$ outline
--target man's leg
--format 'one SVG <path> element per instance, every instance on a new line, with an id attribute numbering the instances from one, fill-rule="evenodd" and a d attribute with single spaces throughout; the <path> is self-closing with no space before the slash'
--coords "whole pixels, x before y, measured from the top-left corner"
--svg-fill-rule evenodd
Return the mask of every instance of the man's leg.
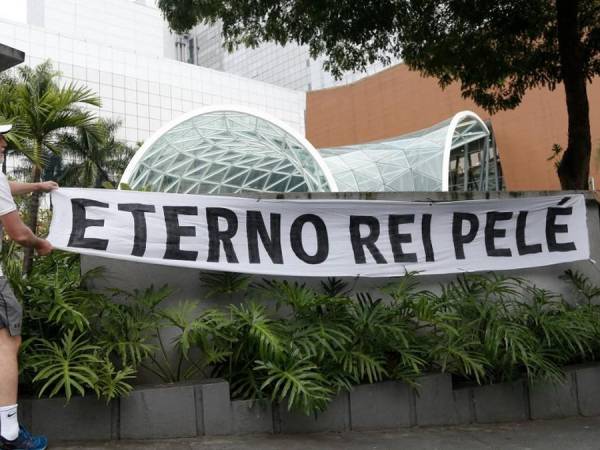
<path id="1" fill-rule="evenodd" d="M 19 433 L 19 427 L 16 413 L 17 409 L 18 369 L 18 351 L 21 341 L 21 336 L 11 336 L 7 328 L 2 328 L 0 331 L 0 435 L 5 439 L 12 440 L 16 439 Z"/>
<path id="2" fill-rule="evenodd" d="M 0 330 L 0 407 L 15 404 L 17 400 L 18 374 L 18 361 L 17 356 L 21 340 L 21 336 L 11 336 L 5 327 Z"/>

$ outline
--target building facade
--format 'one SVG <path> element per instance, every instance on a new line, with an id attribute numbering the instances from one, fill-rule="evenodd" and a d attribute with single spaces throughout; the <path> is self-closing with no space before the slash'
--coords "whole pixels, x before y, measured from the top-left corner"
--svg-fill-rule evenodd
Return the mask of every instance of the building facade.
<path id="1" fill-rule="evenodd" d="M 567 147 L 568 125 L 564 87 L 559 84 L 553 92 L 546 89 L 533 89 L 527 92 L 521 104 L 513 110 L 502 111 L 491 115 L 471 101 L 462 97 L 459 86 L 454 83 L 442 91 L 435 78 L 424 77 L 401 64 L 347 86 L 307 93 L 306 137 L 317 148 L 342 146 L 386 139 L 431 126 L 463 110 L 473 111 L 492 127 L 502 167 L 506 189 L 518 191 L 529 190 L 556 190 L 561 188 L 556 172 L 555 160 L 551 160 L 553 144 Z M 600 186 L 600 81 L 594 80 L 588 87 L 592 141 L 592 159 L 590 167 L 591 188 Z"/>
<path id="2" fill-rule="evenodd" d="M 102 107 L 97 110 L 100 115 L 122 120 L 121 137 L 132 143 L 145 140 L 151 133 L 181 114 L 202 106 L 218 104 L 239 104 L 267 112 L 286 123 L 299 132 L 304 134 L 305 93 L 182 62 L 164 56 L 164 22 L 158 9 L 141 1 L 117 0 L 11 0 L 11 6 L 21 2 L 26 11 L 21 21 L 4 18 L 0 11 L 0 43 L 25 52 L 25 64 L 36 65 L 50 58 L 62 74 L 63 82 L 80 82 L 98 93 L 102 100 Z"/>
<path id="3" fill-rule="evenodd" d="M 380 63 L 375 63 L 368 66 L 364 72 L 346 72 L 339 81 L 323 69 L 324 57 L 312 58 L 307 46 L 290 43 L 283 47 L 274 43 L 263 43 L 257 48 L 239 48 L 231 53 L 224 49 L 220 25 L 198 25 L 185 34 L 171 33 L 165 23 L 165 56 L 181 61 L 222 71 L 296 90 L 309 91 L 348 84 L 380 71 L 384 66 Z"/>

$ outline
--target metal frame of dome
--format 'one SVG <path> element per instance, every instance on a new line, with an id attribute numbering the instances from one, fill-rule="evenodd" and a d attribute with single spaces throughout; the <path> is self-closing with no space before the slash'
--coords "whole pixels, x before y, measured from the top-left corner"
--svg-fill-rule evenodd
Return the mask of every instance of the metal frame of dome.
<path id="1" fill-rule="evenodd" d="M 442 173 L 443 174 L 442 185 L 442 191 L 449 191 L 450 161 L 451 150 L 455 147 L 454 143 L 454 135 L 459 125 L 466 119 L 474 119 L 482 128 L 489 137 L 490 132 L 488 128 L 478 115 L 471 111 L 466 110 L 458 113 L 453 116 L 450 122 L 444 146 Z"/>
<path id="2" fill-rule="evenodd" d="M 488 154 L 490 131 L 483 121 L 472 111 L 462 111 L 450 118 L 426 128 L 407 134 L 381 140 L 344 146 L 318 149 L 337 182 L 340 189 L 348 191 L 448 191 L 450 187 L 450 167 L 453 156 L 457 156 L 472 143 L 479 142 L 483 154 Z"/>
<path id="3" fill-rule="evenodd" d="M 348 190 L 361 190 L 359 186 L 361 183 L 366 189 L 375 185 L 375 190 L 407 190 L 397 186 L 412 183 L 412 189 L 419 189 L 418 179 L 399 180 L 406 175 L 393 175 L 393 170 L 418 173 L 421 170 L 421 176 L 430 177 L 435 186 L 431 190 L 449 191 L 450 161 L 454 150 L 463 147 L 466 149 L 469 143 L 486 138 L 484 143 L 486 155 L 490 131 L 484 122 L 472 111 L 461 111 L 450 118 L 433 126 L 410 134 L 363 144 L 316 150 L 311 143 L 297 132 L 281 121 L 262 112 L 235 105 L 205 107 L 188 112 L 162 127 L 149 138 L 136 153 L 128 165 L 121 180 L 123 183 L 130 183 L 136 170 L 150 149 L 164 136 L 189 120 L 200 116 L 223 113 L 223 119 L 227 113 L 247 115 L 266 122 L 295 141 L 294 149 L 299 145 L 307 152 L 315 165 L 303 171 L 304 166 L 296 173 L 288 176 L 291 179 L 286 185 L 288 190 L 292 186 L 291 175 L 304 177 L 305 183 L 310 188 L 310 184 L 305 180 L 312 179 L 313 169 L 318 168 L 322 173 L 313 173 L 316 179 L 321 178 L 330 192 L 339 192 L 339 185 L 336 178 L 343 174 L 332 165 L 336 157 L 346 158 L 353 153 L 358 159 L 363 158 L 371 165 L 375 164 L 377 170 L 365 171 L 366 166 L 357 165 L 360 161 L 353 161 L 354 167 L 341 168 L 346 177 L 355 177 L 356 189 L 351 183 L 341 183 Z M 387 173 L 392 173 L 390 180 L 386 180 L 382 172 L 382 164 L 375 156 L 390 151 L 394 154 L 403 155 L 405 160 L 402 164 L 407 167 L 393 169 L 389 172 L 392 161 L 384 157 Z M 441 155 L 429 164 L 426 159 L 414 165 L 421 148 L 426 148 L 430 159 L 437 148 L 437 154 Z M 237 177 L 237 174 L 219 184 L 215 182 L 219 189 L 232 189 L 231 184 L 226 184 Z M 241 185 L 250 181 L 251 168 L 240 163 L 237 167 L 248 172 Z M 298 170 L 298 161 L 291 158 L 282 160 Z M 179 189 L 183 183 L 183 175 L 169 186 L 176 186 Z M 177 174 L 164 173 L 158 183 L 163 183 L 166 176 L 177 177 Z M 249 188 L 246 186 L 238 186 L 236 193 Z M 432 173 L 438 173 L 434 166 L 440 163 L 439 176 Z M 421 181 L 421 187 L 431 183 L 430 181 Z M 235 166 L 233 163 L 227 170 L 228 175 Z M 155 174 L 159 173 L 159 168 L 153 168 Z M 219 193 L 216 187 L 210 192 Z M 264 171 L 264 167 L 257 166 L 257 169 Z M 212 164 L 221 161 L 215 160 L 207 164 Z M 262 189 L 251 186 L 250 190 Z M 277 184 L 267 184 L 271 188 Z M 292 154 L 295 158 L 300 153 Z M 423 172 L 425 165 L 430 164 Z M 160 154 L 160 146 L 156 153 Z M 162 144 L 167 147 L 172 144 Z M 195 131 L 199 130 L 193 125 Z M 440 131 L 446 130 L 440 135 Z M 196 180 L 200 184 L 204 182 Z"/>
<path id="4" fill-rule="evenodd" d="M 337 184 L 329 169 L 318 152 L 309 141 L 288 125 L 268 114 L 237 105 L 220 105 L 199 108 L 184 114 L 171 121 L 152 134 L 150 138 L 141 146 L 129 163 L 121 179 L 121 183 L 129 184 L 136 169 L 147 153 L 158 140 L 179 125 L 187 121 L 196 117 L 216 113 L 225 113 L 230 112 L 236 114 L 243 114 L 257 118 L 265 121 L 292 137 L 307 151 L 321 171 L 328 185 L 330 191 L 334 192 L 338 191 Z"/>

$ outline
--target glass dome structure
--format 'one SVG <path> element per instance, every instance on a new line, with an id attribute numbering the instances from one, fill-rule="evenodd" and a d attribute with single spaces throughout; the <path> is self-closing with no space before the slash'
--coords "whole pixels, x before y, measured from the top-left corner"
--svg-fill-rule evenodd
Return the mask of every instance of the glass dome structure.
<path id="1" fill-rule="evenodd" d="M 340 191 L 364 191 L 368 192 L 389 191 L 399 192 L 408 191 L 446 191 L 450 189 L 452 180 L 456 186 L 456 174 L 451 173 L 450 161 L 464 158 L 465 148 L 469 153 L 489 151 L 489 129 L 478 116 L 470 112 L 460 112 L 452 118 L 420 131 L 386 140 L 342 147 L 320 149 L 320 152 L 337 183 Z M 455 164 L 454 171 L 465 170 L 462 161 L 460 167 Z M 474 160 L 470 172 L 476 164 Z"/>
<path id="2" fill-rule="evenodd" d="M 207 108 L 187 114 L 155 133 L 138 151 L 128 166 L 121 181 L 126 183 L 133 189 L 148 188 L 153 191 L 188 193 L 209 193 L 213 194 L 245 192 L 303 192 L 329 191 L 336 186 L 317 151 L 303 138 L 285 125 L 274 119 L 246 109 L 237 108 Z"/>
<path id="3" fill-rule="evenodd" d="M 214 194 L 248 192 L 312 192 L 494 190 L 501 189 L 500 168 L 490 129 L 477 115 L 468 111 L 462 112 L 447 120 L 424 130 L 390 139 L 362 144 L 317 150 L 305 139 L 286 125 L 264 114 L 238 107 L 206 108 L 188 113 L 155 133 L 138 151 L 128 166 L 121 181 L 132 188 L 166 192 Z"/>

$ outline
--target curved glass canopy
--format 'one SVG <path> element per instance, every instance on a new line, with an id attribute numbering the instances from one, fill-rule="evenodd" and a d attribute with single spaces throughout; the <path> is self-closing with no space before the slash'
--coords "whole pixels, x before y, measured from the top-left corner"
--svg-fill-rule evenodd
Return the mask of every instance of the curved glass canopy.
<path id="1" fill-rule="evenodd" d="M 490 134 L 488 129 L 478 116 L 469 112 L 462 112 L 449 119 L 424 130 L 390 139 L 368 143 L 341 147 L 320 149 L 321 154 L 336 180 L 340 191 L 391 191 L 395 192 L 412 191 L 449 191 L 449 173 L 451 156 L 462 151 L 472 143 L 478 143 L 478 147 L 481 151 Z"/>
<path id="2" fill-rule="evenodd" d="M 128 166 L 122 180 L 133 189 L 149 189 L 153 191 L 188 193 L 234 193 L 247 191 L 254 192 L 289 192 L 330 191 L 335 182 L 326 176 L 322 160 L 316 151 L 309 143 L 282 124 L 270 118 L 238 108 L 222 110 L 212 108 L 188 114 L 158 132 L 140 148 Z"/>
<path id="3" fill-rule="evenodd" d="M 500 168 L 490 131 L 481 119 L 472 112 L 462 112 L 447 120 L 424 130 L 390 139 L 363 144 L 316 150 L 309 142 L 282 123 L 261 113 L 236 107 L 232 108 L 207 108 L 189 113 L 155 133 L 140 149 L 129 164 L 121 181 L 134 189 L 149 189 L 155 191 L 188 193 L 291 192 L 345 191 L 350 192 L 480 190 L 501 190 Z"/>

